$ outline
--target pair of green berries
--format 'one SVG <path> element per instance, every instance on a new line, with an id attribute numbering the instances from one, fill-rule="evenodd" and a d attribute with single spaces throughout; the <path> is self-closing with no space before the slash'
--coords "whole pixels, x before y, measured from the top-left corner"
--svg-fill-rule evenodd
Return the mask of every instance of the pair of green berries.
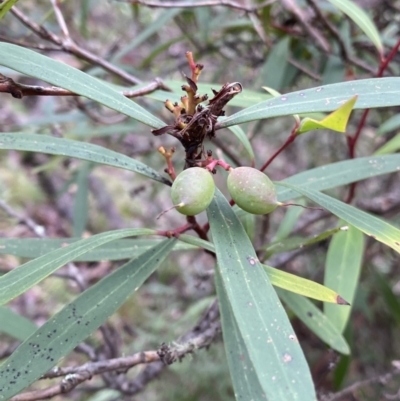
<path id="1" fill-rule="evenodd" d="M 259 215 L 268 214 L 277 208 L 280 204 L 277 199 L 275 187 L 271 180 L 263 173 L 251 167 L 239 167 L 230 170 L 227 182 L 228 191 L 236 204 L 242 209 L 249 213 Z M 213 199 L 215 188 L 214 180 L 211 173 L 206 169 L 198 167 L 194 167 L 185 170 L 179 174 L 173 183 L 171 190 L 171 198 L 177 210 L 184 215 L 193 216 L 199 214 L 207 208 Z"/>

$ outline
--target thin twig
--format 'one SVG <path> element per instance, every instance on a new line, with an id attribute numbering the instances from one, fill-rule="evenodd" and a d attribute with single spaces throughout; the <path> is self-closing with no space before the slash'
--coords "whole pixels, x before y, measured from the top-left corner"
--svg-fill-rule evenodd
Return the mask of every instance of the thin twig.
<path id="1" fill-rule="evenodd" d="M 10 38 L 6 36 L 0 35 L 0 41 L 3 42 L 14 44 L 22 47 L 29 48 L 37 49 L 43 51 L 60 51 L 59 47 L 48 46 L 40 43 L 32 43 L 26 42 L 22 40 L 18 40 L 13 38 Z"/>
<path id="2" fill-rule="evenodd" d="M 342 58 L 346 61 L 359 67 L 373 74 L 377 73 L 374 67 L 356 58 L 351 57 L 343 40 L 338 29 L 328 20 L 322 12 L 315 0 L 306 0 L 310 5 L 316 14 L 318 21 L 322 22 L 328 30 L 336 40 L 339 46 L 340 50 L 340 54 Z"/>
<path id="3" fill-rule="evenodd" d="M 58 24 L 65 38 L 66 39 L 70 39 L 70 36 L 68 27 L 66 23 L 63 15 L 60 8 L 60 4 L 59 0 L 51 0 L 51 1 L 55 14 Z"/>
<path id="4" fill-rule="evenodd" d="M 322 397 L 320 401 L 336 401 L 347 395 L 351 394 L 360 388 L 376 383 L 386 383 L 391 380 L 396 376 L 400 375 L 400 369 L 396 366 L 395 369 L 389 372 L 369 378 L 364 380 L 358 381 L 340 391 L 333 394 L 327 395 Z"/>
<path id="5" fill-rule="evenodd" d="M 68 90 L 54 86 L 46 87 L 35 85 L 27 85 L 16 82 L 12 79 L 1 74 L 0 75 L 0 93 L 10 93 L 15 98 L 21 99 L 25 96 L 79 96 L 79 95 Z M 129 98 L 133 98 L 147 95 L 157 90 L 171 91 L 171 89 L 164 84 L 161 79 L 155 77 L 154 81 L 136 90 L 131 90 L 123 91 L 120 93 Z"/>
<path id="6" fill-rule="evenodd" d="M 269 38 L 264 29 L 257 14 L 253 12 L 248 12 L 248 16 L 253 25 L 254 29 L 262 41 L 266 46 L 266 47 L 271 48 L 273 47 L 273 41 Z"/>
<path id="7" fill-rule="evenodd" d="M 46 232 L 44 227 L 36 223 L 35 221 L 28 217 L 23 215 L 23 214 L 17 212 L 10 206 L 4 201 L 0 199 L 0 208 L 2 208 L 6 213 L 12 217 L 17 218 L 19 222 L 21 222 L 24 224 L 34 232 L 38 237 L 43 238 L 46 236 Z"/>
<path id="8" fill-rule="evenodd" d="M 141 5 L 151 8 L 191 8 L 204 7 L 223 6 L 247 12 L 254 12 L 267 6 L 275 2 L 277 0 L 271 0 L 265 1 L 257 6 L 249 7 L 239 3 L 233 1 L 227 0 L 202 0 L 194 2 L 180 1 L 166 1 L 144 0 L 118 0 L 120 1 L 130 3 L 130 4 Z"/>
<path id="9" fill-rule="evenodd" d="M 322 77 L 320 75 L 313 71 L 309 69 L 299 62 L 293 58 L 292 57 L 288 57 L 287 61 L 294 66 L 299 70 L 305 74 L 309 76 L 313 79 L 317 81 L 322 81 Z"/>
<path id="10" fill-rule="evenodd" d="M 303 10 L 292 0 L 282 0 L 282 2 L 287 9 L 292 13 L 299 23 L 311 38 L 315 40 L 316 44 L 326 53 L 330 53 L 331 47 L 325 37 L 317 30 L 309 24 L 308 19 Z"/>
<path id="11" fill-rule="evenodd" d="M 356 131 L 353 135 L 348 135 L 346 136 L 349 153 L 350 158 L 355 158 L 356 146 L 360 137 L 366 122 L 370 109 L 365 109 L 359 122 Z M 385 71 L 388 67 L 390 63 L 396 55 L 400 48 L 400 38 L 392 48 L 387 57 L 381 58 L 379 67 L 378 71 L 376 75 L 377 78 L 382 77 Z M 349 192 L 346 198 L 345 202 L 350 204 L 355 195 L 356 185 L 357 187 L 357 182 L 350 184 Z"/>
<path id="12" fill-rule="evenodd" d="M 9 93 L 15 98 L 20 99 L 26 96 L 77 96 L 76 94 L 68 90 L 52 86 L 50 87 L 45 87 L 34 85 L 26 85 L 15 82 L 14 80 L 1 74 L 0 75 L 0 93 Z"/>
<path id="13" fill-rule="evenodd" d="M 91 64 L 97 65 L 101 67 L 105 70 L 119 77 L 132 84 L 138 84 L 142 81 L 130 74 L 87 50 L 80 47 L 68 37 L 64 39 L 62 39 L 49 31 L 44 27 L 37 24 L 32 21 L 16 7 L 14 6 L 11 11 L 15 17 L 36 34 L 40 37 L 53 43 L 61 47 L 61 49 L 83 59 Z"/>
<path id="14" fill-rule="evenodd" d="M 203 346 L 198 346 L 199 348 L 203 347 L 208 347 L 216 336 L 220 333 L 219 310 L 217 299 L 210 306 L 200 319 L 198 323 L 188 332 L 180 338 L 180 342 L 187 342 L 185 343 L 193 342 L 195 338 L 204 333 L 204 337 L 206 341 Z M 160 361 L 149 364 L 129 385 L 129 386 L 125 391 L 126 394 L 133 395 L 138 393 L 151 381 L 158 376 L 165 369 L 166 365 Z"/>

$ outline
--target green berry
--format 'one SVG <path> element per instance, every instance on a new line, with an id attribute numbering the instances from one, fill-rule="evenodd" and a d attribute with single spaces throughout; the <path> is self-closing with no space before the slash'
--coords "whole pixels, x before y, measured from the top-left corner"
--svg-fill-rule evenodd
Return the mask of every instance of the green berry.
<path id="1" fill-rule="evenodd" d="M 193 216 L 199 214 L 207 208 L 213 199 L 215 188 L 215 184 L 211 173 L 206 169 L 198 167 L 192 167 L 181 172 L 174 181 L 171 190 L 171 198 L 178 211 L 183 214 L 189 216 Z"/>
<path id="2" fill-rule="evenodd" d="M 227 181 L 228 190 L 232 198 L 238 206 L 249 213 L 261 215 L 270 213 L 275 210 L 280 203 L 277 200 L 275 187 L 271 180 L 263 173 L 251 167 L 239 167 L 232 170 L 229 175 Z"/>

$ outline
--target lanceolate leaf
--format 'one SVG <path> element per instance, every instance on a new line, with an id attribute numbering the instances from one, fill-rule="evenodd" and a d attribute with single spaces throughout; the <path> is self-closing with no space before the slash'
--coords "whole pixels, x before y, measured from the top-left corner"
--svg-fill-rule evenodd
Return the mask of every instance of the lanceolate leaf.
<path id="1" fill-rule="evenodd" d="M 265 257 L 268 258 L 273 254 L 287 252 L 296 249 L 304 248 L 304 247 L 315 244 L 324 240 L 325 240 L 336 233 L 340 230 L 345 229 L 345 227 L 338 227 L 333 229 L 325 231 L 321 233 L 310 237 L 300 236 L 294 236 L 290 237 L 277 241 L 272 242 L 265 247 L 266 255 Z M 0 244 L 2 243 L 0 238 Z"/>
<path id="2" fill-rule="evenodd" d="M 80 159 L 108 165 L 136 172 L 152 179 L 167 184 L 171 184 L 168 180 L 151 168 L 140 162 L 127 156 L 122 154 L 97 145 L 73 140 L 29 133 L 20 133 L 14 132 L 12 133 L 0 133 L 0 149 L 10 149 L 28 151 L 67 156 Z"/>
<path id="3" fill-rule="evenodd" d="M 351 18 L 357 26 L 361 29 L 377 48 L 380 54 L 382 54 L 383 48 L 381 41 L 379 32 L 375 25 L 366 12 L 353 1 L 351 0 L 327 0 L 334 5 Z"/>
<path id="4" fill-rule="evenodd" d="M 280 182 L 298 186 L 300 188 L 307 188 L 320 191 L 359 181 L 368 178 L 388 173 L 400 171 L 400 154 L 375 156 L 359 158 L 352 160 L 348 160 L 339 162 L 309 170 L 292 176 Z M 285 188 L 281 186 L 277 188 L 278 200 L 282 202 L 299 197 L 299 193 L 287 187 Z"/>
<path id="5" fill-rule="evenodd" d="M 154 230 L 144 229 L 122 229 L 95 235 L 89 238 L 78 241 L 63 248 L 58 249 L 36 259 L 26 263 L 0 277 L 0 306 L 21 294 L 48 276 L 62 266 L 83 254 L 105 243 L 122 238 L 131 236 L 156 234 Z"/>
<path id="6" fill-rule="evenodd" d="M 398 134 L 395 136 L 374 152 L 374 155 L 380 155 L 392 153 L 397 152 L 400 148 L 400 134 Z"/>
<path id="7" fill-rule="evenodd" d="M 301 349 L 297 341 L 290 323 L 274 290 L 257 258 L 254 250 L 245 231 L 224 196 L 217 190 L 213 201 L 207 211 L 209 219 L 217 257 L 217 268 L 222 279 L 222 285 L 229 301 L 234 319 L 251 363 L 254 367 L 254 371 L 248 371 L 247 375 L 256 375 L 252 380 L 259 382 L 266 399 L 270 401 L 297 400 L 316 400 L 315 391 L 308 367 Z M 235 363 L 243 363 L 239 358 Z M 234 376 L 233 381 L 240 379 Z M 235 371 L 231 371 L 231 375 L 235 375 Z"/>
<path id="8" fill-rule="evenodd" d="M 318 300 L 330 303 L 342 305 L 348 305 L 348 302 L 344 299 L 336 292 L 331 289 L 328 283 L 324 286 L 318 283 L 280 270 L 263 264 L 263 267 L 266 271 L 271 282 L 275 286 L 301 295 Z"/>
<path id="9" fill-rule="evenodd" d="M 251 121 L 292 114 L 332 111 L 338 108 L 353 95 L 359 95 L 354 109 L 359 109 L 383 107 L 395 106 L 400 105 L 400 77 L 392 77 L 390 78 L 380 78 L 360 80 L 333 84 L 285 94 L 257 104 L 240 111 L 228 117 L 219 124 L 219 127 L 226 127 Z"/>
<path id="10" fill-rule="evenodd" d="M 145 124 L 154 128 L 160 128 L 165 125 L 161 120 L 151 114 L 131 100 L 114 90 L 108 85 L 93 77 L 64 63 L 57 61 L 31 50 L 12 44 L 0 42 L 0 64 L 27 75 L 31 76 L 86 97 L 107 106 L 112 109 L 127 115 Z"/>
<path id="11" fill-rule="evenodd" d="M 304 133 L 312 130 L 323 129 L 328 129 L 339 132 L 344 133 L 346 130 L 348 120 L 352 111 L 357 98 L 357 96 L 353 96 L 353 97 L 343 104 L 337 109 L 319 121 L 315 119 L 309 118 L 303 119 L 301 123 L 299 128 L 298 133 Z"/>
<path id="12" fill-rule="evenodd" d="M 356 228 L 349 226 L 348 231 L 342 231 L 334 235 L 330 243 L 327 256 L 325 270 L 324 284 L 338 292 L 342 295 L 352 304 L 354 299 L 358 284 L 364 250 L 364 235 Z M 328 304 L 324 304 L 324 312 L 329 319 L 335 326 L 339 332 L 343 332 L 350 316 L 351 310 L 351 306 L 340 308 Z"/>
<path id="13" fill-rule="evenodd" d="M 175 239 L 168 239 L 127 263 L 80 295 L 77 299 L 66 306 L 29 337 L 0 367 L 0 399 L 6 400 L 18 393 L 36 380 L 56 364 L 60 358 L 66 355 L 95 330 L 124 303 L 129 296 L 140 287 L 145 280 L 162 262 L 168 255 L 174 245 Z"/>
<path id="14" fill-rule="evenodd" d="M 253 161 L 255 157 L 254 154 L 251 144 L 245 133 L 241 127 L 237 126 L 231 126 L 229 128 L 233 134 L 234 134 L 245 149 L 251 161 Z"/>
<path id="15" fill-rule="evenodd" d="M 216 269 L 215 276 L 215 282 L 220 308 L 221 319 L 225 349 L 235 394 L 236 400 L 260 400 L 265 399 L 265 393 L 259 377 L 256 373 L 256 368 L 250 358 L 242 333 L 239 328 L 235 319 L 230 302 L 225 291 L 219 269 Z"/>
<path id="16" fill-rule="evenodd" d="M 13 6 L 18 0 L 4 0 L 0 5 L 0 20 Z"/>
<path id="17" fill-rule="evenodd" d="M 398 252 L 400 252 L 400 230 L 382 220 L 375 217 L 352 206 L 317 191 L 298 186 L 290 185 L 286 183 L 276 183 L 279 185 L 287 186 L 312 200 L 349 224 L 354 226 L 367 235 L 387 245 Z"/>
<path id="18" fill-rule="evenodd" d="M 160 238 L 137 238 L 135 239 L 123 239 L 106 243 L 84 254 L 78 256 L 72 261 L 90 261 L 113 260 L 119 260 L 130 259 L 139 255 L 163 240 Z M 0 254 L 9 254 L 26 258 L 36 258 L 50 252 L 63 247 L 69 244 L 82 240 L 82 238 L 0 238 Z M 196 247 L 179 241 L 174 247 L 174 250 L 188 250 L 197 249 Z"/>
<path id="19" fill-rule="evenodd" d="M 325 314 L 320 311 L 312 302 L 303 296 L 286 291 L 277 289 L 277 292 L 279 296 L 284 302 L 303 323 L 321 339 L 325 342 L 332 348 L 343 354 L 349 354 L 350 350 L 349 346 L 340 332 L 328 318 Z"/>
<path id="20" fill-rule="evenodd" d="M 316 299 L 327 302 L 332 302 L 338 304 L 347 304 L 347 302 L 337 293 L 328 288 L 310 280 L 294 275 L 266 265 L 262 265 L 267 275 L 270 282 L 273 286 L 291 291 Z M 184 235 L 179 236 L 179 240 L 201 247 L 215 253 L 215 248 L 213 244 L 195 237 L 183 234 Z M 335 229 L 329 234 L 331 235 L 339 229 Z"/>
<path id="21" fill-rule="evenodd" d="M 0 306 L 0 333 L 2 332 L 7 334 L 14 338 L 24 341 L 27 338 L 37 329 L 37 326 L 32 322 L 26 318 L 18 314 L 10 309 L 6 307 Z"/>

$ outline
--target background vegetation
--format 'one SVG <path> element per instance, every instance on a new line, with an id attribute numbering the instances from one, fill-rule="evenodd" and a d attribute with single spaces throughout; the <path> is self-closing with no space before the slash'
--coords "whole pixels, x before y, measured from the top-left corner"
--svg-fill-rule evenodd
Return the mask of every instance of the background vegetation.
<path id="1" fill-rule="evenodd" d="M 69 241 L 119 229 L 134 229 L 129 235 L 161 234 L 193 228 L 191 240 L 177 242 L 174 251 L 129 299 L 84 341 L 57 363 L 64 371 L 50 370 L 46 380 L 34 380 L 26 395 L 14 395 L 13 400 L 57 399 L 90 400 L 142 399 L 147 400 L 232 400 L 234 393 L 223 344 L 214 278 L 215 256 L 197 239 L 208 219 L 205 213 L 198 216 L 195 224 L 173 210 L 156 220 L 156 216 L 171 205 L 165 170 L 166 161 L 156 149 L 177 147 L 172 160 L 178 173 L 184 166 L 184 151 L 173 136 L 153 136 L 151 130 L 160 120 L 171 125 L 173 118 L 163 106 L 165 99 L 179 100 L 184 73 L 190 76 L 185 51 L 192 51 L 197 62 L 204 64 L 199 85 L 200 94 L 218 90 L 227 82 L 240 82 L 244 89 L 225 109 L 228 116 L 264 101 L 269 103 L 276 91 L 287 94 L 296 91 L 316 90 L 329 84 L 344 83 L 337 91 L 347 99 L 356 94 L 360 95 L 345 134 L 319 129 L 297 136 L 298 123 L 291 115 L 303 112 L 319 121 L 323 111 L 334 111 L 338 106 L 294 106 L 288 99 L 287 110 L 265 116 L 266 102 L 257 117 L 218 131 L 215 139 L 206 143 L 216 157 L 235 165 L 269 166 L 266 171 L 273 181 L 280 181 L 304 171 L 350 159 L 370 160 L 383 175 L 371 172 L 364 164 L 338 170 L 329 179 L 335 184 L 315 188 L 349 204 L 367 213 L 358 218 L 375 225 L 372 215 L 388 226 L 375 226 L 381 237 L 390 224 L 386 241 L 362 235 L 362 228 L 338 231 L 350 221 L 329 209 L 280 208 L 271 215 L 256 217 L 237 212 L 261 262 L 333 288 L 353 306 L 323 306 L 323 311 L 331 318 L 310 329 L 298 308 L 300 300 L 279 290 L 310 369 L 319 400 L 400 400 L 399 360 L 400 288 L 399 261 L 400 196 L 398 151 L 400 147 L 400 78 L 360 87 L 352 94 L 353 80 L 400 76 L 400 2 L 372 0 L 346 1 L 208 1 L 180 2 L 58 1 L 22 1 L 8 11 L 13 2 L 3 0 L 0 24 L 0 134 L 0 251 L 1 291 L 7 304 L 0 311 L 0 369 L 5 375 L 7 359 L 37 329 L 90 287 L 128 261 L 161 241 L 146 237 L 106 244 L 99 248 L 83 245 L 88 252 L 65 260 L 61 268 L 33 286 L 15 290 L 15 279 L 6 282 L 9 272 L 47 253 L 47 264 L 53 263 L 53 251 Z M 140 121 L 130 118 L 139 114 L 130 101 L 107 100 L 107 88 L 126 95 L 150 113 Z M 50 58 L 80 70 L 104 83 L 104 92 L 83 76 L 77 78 Z M 158 173 L 156 180 L 131 172 L 139 170 L 138 160 Z M 219 168 L 214 180 L 226 196 L 226 172 Z M 119 154 L 99 153 L 98 159 L 86 142 Z M 36 53 L 48 57 L 42 68 L 34 69 Z M 334 324 L 329 341 L 321 332 L 321 327 Z M 90 370 L 103 361 L 109 370 Z M 77 140 L 77 147 L 56 140 L 61 139 Z M 316 206 L 304 197 L 295 202 Z M 346 308 L 351 320 L 336 308 Z M 220 281 L 219 297 L 225 302 Z M 91 368 L 75 369 L 88 362 Z M 341 267 L 341 281 L 334 278 Z M 122 365 L 110 366 L 114 358 Z M 279 394 L 276 399 L 292 399 Z M 144 259 L 154 257 L 152 250 Z M 66 89 L 51 88 L 49 83 Z M 19 134 L 19 143 L 11 142 Z"/>

